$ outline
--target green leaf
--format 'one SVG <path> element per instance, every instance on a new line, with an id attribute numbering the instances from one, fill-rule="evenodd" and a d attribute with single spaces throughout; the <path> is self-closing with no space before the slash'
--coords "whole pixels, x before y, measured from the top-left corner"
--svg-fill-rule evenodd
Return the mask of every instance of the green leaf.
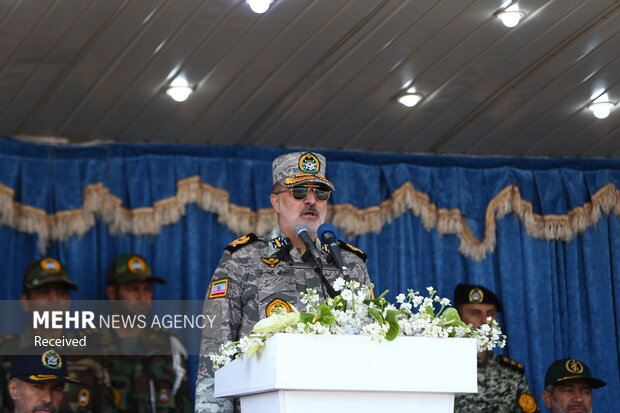
<path id="1" fill-rule="evenodd" d="M 306 324 L 310 324 L 312 323 L 315 316 L 314 314 L 306 312 L 301 312 L 300 315 L 300 322 Z"/>
<path id="2" fill-rule="evenodd" d="M 319 316 L 318 321 L 325 325 L 330 325 L 334 324 L 335 320 L 335 316 L 332 313 L 329 307 L 325 304 L 321 304 L 318 308 L 318 310 Z"/>
<path id="3" fill-rule="evenodd" d="M 375 309 L 371 308 L 369 308 L 368 311 L 368 313 L 374 317 L 380 324 L 382 324 L 384 323 L 384 319 L 381 313 Z"/>
<path id="4" fill-rule="evenodd" d="M 389 324 L 389 328 L 386 334 L 386 340 L 391 341 L 395 339 L 398 335 L 400 328 L 396 320 L 396 318 L 399 313 L 397 310 L 388 310 L 386 313 L 385 321 Z"/>
<path id="5" fill-rule="evenodd" d="M 444 325 L 449 325 L 461 327 L 466 327 L 466 325 L 461 319 L 456 308 L 450 307 L 444 310 L 441 317 L 444 321 Z"/>

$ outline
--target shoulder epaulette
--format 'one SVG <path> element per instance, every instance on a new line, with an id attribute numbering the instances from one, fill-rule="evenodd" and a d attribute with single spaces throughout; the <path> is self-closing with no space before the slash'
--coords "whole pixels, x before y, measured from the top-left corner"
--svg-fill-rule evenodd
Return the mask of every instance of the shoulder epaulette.
<path id="1" fill-rule="evenodd" d="M 338 244 L 340 248 L 348 251 L 353 253 L 359 257 L 365 262 L 366 262 L 367 258 L 367 253 L 366 255 L 363 251 L 356 247 L 350 244 L 340 240 L 339 239 Z"/>
<path id="2" fill-rule="evenodd" d="M 500 358 L 500 363 L 501 365 L 512 368 L 512 369 L 517 371 L 523 374 L 525 369 L 523 365 L 505 356 Z"/>
<path id="3" fill-rule="evenodd" d="M 233 253 L 238 250 L 244 246 L 248 245 L 253 242 L 258 240 L 258 238 L 255 234 L 251 233 L 250 233 L 240 237 L 234 241 L 229 244 L 225 249 L 231 253 Z"/>

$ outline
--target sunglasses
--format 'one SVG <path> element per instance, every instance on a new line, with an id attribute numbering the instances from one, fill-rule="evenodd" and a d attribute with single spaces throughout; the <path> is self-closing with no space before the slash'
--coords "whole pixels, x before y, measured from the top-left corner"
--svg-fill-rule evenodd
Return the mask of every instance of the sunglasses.
<path id="1" fill-rule="evenodd" d="M 326 201 L 330 198 L 331 190 L 318 187 L 295 186 L 295 187 L 285 189 L 285 190 L 274 192 L 274 194 L 280 194 L 289 191 L 294 199 L 299 200 L 304 200 L 307 196 L 310 190 L 312 190 L 316 199 L 319 201 Z"/>

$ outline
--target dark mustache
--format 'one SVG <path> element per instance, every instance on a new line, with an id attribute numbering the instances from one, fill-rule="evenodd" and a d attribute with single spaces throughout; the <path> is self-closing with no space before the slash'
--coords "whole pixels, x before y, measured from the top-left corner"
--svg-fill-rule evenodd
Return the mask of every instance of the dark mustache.
<path id="1" fill-rule="evenodd" d="M 50 411 L 52 413 L 57 413 L 57 409 L 50 403 L 43 403 L 33 407 L 32 412 L 35 413 L 36 413 L 37 410 L 42 409 L 46 409 Z"/>
<path id="2" fill-rule="evenodd" d="M 318 214 L 318 212 L 314 206 L 305 206 L 302 211 L 302 213 L 307 212 L 305 211 L 310 211 Z"/>

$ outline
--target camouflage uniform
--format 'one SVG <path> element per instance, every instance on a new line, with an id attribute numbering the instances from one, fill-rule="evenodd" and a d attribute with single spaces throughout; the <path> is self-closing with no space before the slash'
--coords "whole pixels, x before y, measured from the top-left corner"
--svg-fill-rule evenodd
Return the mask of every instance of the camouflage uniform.
<path id="1" fill-rule="evenodd" d="M 186 352 L 179 339 L 172 332 L 161 329 L 150 329 L 143 331 L 133 343 L 117 336 L 113 329 L 105 329 L 87 330 L 81 334 L 90 343 L 97 343 L 98 351 L 106 355 L 97 357 L 86 357 L 81 360 L 82 364 L 88 363 L 98 369 L 98 378 L 106 388 L 110 388 L 111 392 L 106 404 L 115 406 L 111 411 L 119 413 L 174 412 L 193 412 L 185 362 Z"/>
<path id="2" fill-rule="evenodd" d="M 90 365 L 81 363 L 80 358 L 72 355 L 66 355 L 68 375 L 86 385 L 82 387 L 66 386 L 62 406 L 62 412 L 88 413 L 95 412 L 108 412 L 101 405 L 95 402 L 100 399 L 98 395 L 107 391 L 97 383 L 95 369 Z M 45 331 L 36 332 L 28 325 L 18 334 L 12 334 L 0 339 L 0 383 L 1 387 L 0 394 L 0 403 L 7 412 L 12 410 L 12 401 L 8 393 L 7 385 L 14 357 L 22 349 L 31 348 L 34 344 L 34 335 L 40 335 L 46 338 L 54 338 L 46 336 Z M 70 280 L 66 268 L 57 260 L 48 257 L 31 263 L 25 272 L 23 283 L 24 295 L 33 290 L 51 284 L 61 284 L 69 290 L 76 290 L 77 286 Z M 61 335 L 68 339 L 74 338 L 75 334 L 64 330 Z M 74 352 L 75 348 L 65 349 L 56 347 L 56 349 L 67 354 Z M 75 398 L 79 396 L 79 401 Z M 47 303 L 52 305 L 51 301 Z"/>
<path id="3" fill-rule="evenodd" d="M 535 400 L 525 378 L 523 365 L 493 353 L 489 353 L 483 358 L 479 358 L 477 375 L 478 381 L 478 393 L 459 395 L 455 397 L 455 413 L 501 413 L 524 412 L 532 413 L 539 411 Z"/>
<path id="4" fill-rule="evenodd" d="M 161 329 L 143 329 L 136 338 L 120 338 L 113 329 L 103 328 L 83 331 L 79 337 L 85 337 L 88 344 L 97 346 L 97 353 L 102 356 L 85 356 L 79 361 L 97 370 L 96 380 L 101 384 L 101 388 L 111 390 L 101 396 L 99 401 L 107 407 L 113 405 L 112 411 L 117 413 L 176 412 L 191 412 L 193 407 L 186 371 L 187 352 L 180 340 L 174 333 Z M 116 258 L 109 270 L 109 285 L 115 286 L 140 281 L 167 283 L 164 279 L 154 276 L 149 265 L 143 257 L 133 254 L 123 254 Z M 79 400 L 79 395 L 73 394 L 72 400 Z"/>
<path id="5" fill-rule="evenodd" d="M 298 293 L 309 288 L 317 290 L 323 299 L 325 295 L 319 275 L 311 268 L 293 268 L 282 260 L 273 258 L 278 252 L 278 244 L 282 244 L 283 236 L 277 226 L 270 235 L 259 237 L 251 233 L 233 242 L 227 247 L 213 276 L 210 288 L 204 303 L 203 312 L 205 316 L 216 317 L 212 328 L 203 330 L 196 394 L 196 412 L 233 412 L 232 401 L 224 399 L 214 399 L 213 394 L 213 373 L 211 361 L 206 357 L 209 353 L 218 351 L 220 345 L 229 340 L 238 340 L 243 334 L 248 334 L 259 319 L 267 317 L 274 305 L 290 311 L 290 304 L 300 309 L 304 308 Z M 368 285 L 370 281 L 365 262 L 365 253 L 345 243 L 341 243 L 342 254 L 352 280 Z M 332 284 L 341 275 L 336 269 L 325 270 L 326 279 Z M 293 248 L 289 253 L 295 263 L 302 262 L 300 252 Z M 321 247 L 322 254 L 326 257 L 328 253 Z"/>

